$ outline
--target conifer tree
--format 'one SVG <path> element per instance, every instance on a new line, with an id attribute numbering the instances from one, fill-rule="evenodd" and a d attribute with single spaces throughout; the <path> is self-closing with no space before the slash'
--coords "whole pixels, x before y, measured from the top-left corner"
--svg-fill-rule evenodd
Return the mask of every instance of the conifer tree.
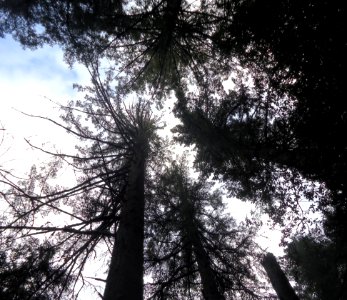
<path id="1" fill-rule="evenodd" d="M 212 183 L 206 183 L 204 178 L 194 180 L 189 177 L 184 160 L 179 163 L 173 162 L 172 167 L 165 169 L 157 187 L 152 194 L 152 198 L 149 204 L 148 225 L 146 229 L 146 271 L 152 278 L 151 283 L 147 283 L 147 291 L 151 295 L 150 299 L 175 299 L 184 297 L 184 299 L 193 299 L 197 297 L 205 299 L 258 299 L 257 280 L 254 272 L 255 250 L 253 239 L 256 229 L 251 227 L 247 228 L 242 225 L 237 226 L 232 218 L 225 214 L 220 192 L 216 190 L 212 192 Z"/>
<path id="2" fill-rule="evenodd" d="M 52 153 L 44 149 L 39 149 L 57 158 L 56 162 L 42 170 L 33 167 L 28 180 L 16 183 L 6 173 L 2 173 L 3 182 L 10 186 L 2 195 L 8 206 L 4 220 L 0 228 L 4 237 L 14 232 L 26 242 L 28 236 L 39 235 L 49 239 L 55 251 L 52 259 L 53 267 L 74 279 L 73 290 L 79 281 L 85 282 L 82 271 L 90 257 L 95 253 L 101 256 L 109 255 L 111 261 L 106 282 L 104 299 L 119 299 L 126 297 L 133 299 L 143 299 L 143 249 L 144 221 L 144 183 L 147 172 L 148 160 L 153 161 L 155 155 L 160 155 L 162 148 L 161 140 L 156 136 L 157 120 L 151 113 L 149 105 L 143 100 L 128 104 L 124 103 L 122 95 L 111 90 L 108 79 L 103 83 L 94 67 L 93 86 L 83 89 L 86 94 L 85 100 L 65 107 L 64 124 L 45 117 L 41 117 L 59 126 L 80 139 L 82 143 L 77 154 L 61 153 Z M 52 185 L 52 179 L 59 171 L 60 160 L 67 162 L 75 171 L 77 184 L 69 188 Z M 41 294 L 40 287 L 32 293 Z"/>

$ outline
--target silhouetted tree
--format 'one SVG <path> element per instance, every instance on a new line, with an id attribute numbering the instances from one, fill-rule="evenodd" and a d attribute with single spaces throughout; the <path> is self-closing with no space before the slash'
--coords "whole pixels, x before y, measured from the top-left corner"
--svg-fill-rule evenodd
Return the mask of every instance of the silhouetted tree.
<path id="1" fill-rule="evenodd" d="M 195 163 L 206 174 L 214 173 L 216 177 L 226 181 L 231 194 L 262 204 L 276 221 L 283 223 L 285 214 L 290 208 L 292 221 L 303 221 L 297 216 L 301 209 L 299 200 L 305 198 L 317 203 L 325 217 L 324 232 L 341 249 L 345 249 L 345 237 L 347 232 L 346 149 L 346 101 L 343 93 L 345 80 L 343 74 L 346 64 L 346 15 L 341 3 L 324 1 L 276 0 L 203 1 L 196 4 L 190 1 L 136 1 L 132 2 L 114 1 L 15 1 L 1 0 L 0 5 L 0 35 L 11 34 L 27 47 L 58 43 L 65 49 L 67 61 L 76 59 L 88 64 L 102 56 L 115 61 L 117 85 L 120 93 L 149 90 L 158 102 L 162 102 L 164 94 L 174 88 L 177 98 L 176 113 L 184 124 L 176 130 L 180 135 L 177 140 L 197 145 L 198 155 Z M 79 187 L 68 192 L 55 191 L 53 199 L 83 193 L 83 209 L 93 216 L 107 236 L 111 227 L 118 223 L 121 212 L 121 203 L 130 196 L 127 187 L 132 167 L 126 152 L 122 144 L 114 144 L 118 154 L 112 157 L 117 163 L 102 172 L 92 173 L 110 159 L 109 154 L 112 142 L 98 150 L 101 134 L 88 139 L 90 131 L 69 114 L 67 118 L 75 128 L 74 133 L 93 142 L 92 150 L 82 149 L 86 155 L 92 151 L 92 160 L 74 157 L 87 170 Z M 105 114 L 103 108 L 100 116 L 92 118 L 95 127 L 113 134 L 105 119 L 115 119 L 113 114 Z M 237 78 L 236 88 L 231 92 L 226 91 L 222 82 L 230 76 Z M 110 91 L 95 83 L 99 99 L 108 99 Z M 26 220 L 28 215 L 23 213 L 30 205 L 14 208 L 19 220 Z M 123 131 L 124 114 L 120 114 L 118 135 L 126 136 Z M 87 105 L 81 104 L 81 109 L 92 109 Z M 103 191 L 91 191 L 90 185 Z M 98 157 L 98 163 L 87 165 Z M 109 169 L 118 171 L 113 174 Z"/>
<path id="2" fill-rule="evenodd" d="M 235 52 L 242 53 L 244 61 L 256 66 L 267 75 L 269 86 L 291 95 L 296 99 L 296 103 L 287 121 L 282 136 L 277 139 L 280 143 L 291 137 L 292 143 L 291 148 L 285 152 L 289 154 L 288 165 L 299 170 L 305 177 L 324 182 L 332 194 L 330 204 L 333 208 L 333 212 L 327 213 L 327 233 L 335 239 L 346 235 L 346 181 L 346 139 L 341 138 L 347 130 L 347 125 L 345 116 L 347 109 L 344 92 L 344 74 L 342 70 L 346 68 L 346 10 L 339 2 L 319 1 L 298 1 L 269 1 L 265 4 L 260 1 L 244 1 L 235 12 L 234 19 L 230 27 L 220 29 L 223 36 L 221 46 L 225 47 L 225 51 L 231 54 Z"/>
<path id="3" fill-rule="evenodd" d="M 181 79 L 187 80 L 190 73 L 200 77 L 206 72 L 205 63 L 216 58 L 218 51 L 215 53 L 212 41 L 213 33 L 216 29 L 216 25 L 223 20 L 227 23 L 230 13 L 224 10 L 219 2 L 203 2 L 199 4 L 181 0 L 167 1 L 134 1 L 126 4 L 122 1 L 65 1 L 18 1 L 16 5 L 12 1 L 2 0 L 0 4 L 1 21 L 0 26 L 0 35 L 11 34 L 25 46 L 36 47 L 45 43 L 61 45 L 65 50 L 67 60 L 71 62 L 76 59 L 85 63 L 96 57 L 105 56 L 116 63 L 112 66 L 118 68 L 120 74 L 126 74 L 129 86 L 133 89 L 146 86 L 154 92 L 159 92 L 160 97 L 167 86 Z M 219 72 L 223 71 L 219 66 Z M 223 69 L 227 68 L 227 63 Z"/>
<path id="4" fill-rule="evenodd" d="M 55 250 L 48 242 L 40 244 L 37 239 L 29 239 L 26 244 L 17 244 L 13 239 L 10 247 L 8 242 L 2 241 L 2 248 L 0 254 L 0 299 L 16 300 L 25 299 L 41 300 L 58 299 L 62 295 L 68 294 L 69 288 L 72 278 L 68 278 L 62 268 L 54 267 L 52 260 L 54 256 Z"/>
<path id="5" fill-rule="evenodd" d="M 257 282 L 253 265 L 256 259 L 255 248 L 253 240 L 256 229 L 252 227 L 247 228 L 245 224 L 237 226 L 232 218 L 224 213 L 224 206 L 219 190 L 212 192 L 213 186 L 202 178 L 195 180 L 189 178 L 188 171 L 184 166 L 185 162 L 181 161 L 178 165 L 175 161 L 171 167 L 165 169 L 159 183 L 155 188 L 149 203 L 148 224 L 146 228 L 146 270 L 151 278 L 151 282 L 147 284 L 147 291 L 151 295 L 150 299 L 175 299 L 179 298 L 192 299 L 203 297 L 205 299 L 258 299 Z"/>
<path id="6" fill-rule="evenodd" d="M 326 239 L 320 240 L 316 240 L 310 236 L 302 236 L 293 240 L 286 248 L 286 264 L 289 273 L 297 283 L 296 288 L 300 299 L 317 299 L 321 300 L 328 299 L 336 299 L 340 300 L 345 299 L 347 291 L 346 284 L 346 266 L 345 249 L 338 248 L 335 243 Z"/>
<path id="7" fill-rule="evenodd" d="M 84 284 L 82 270 L 97 248 L 102 252 L 108 252 L 106 247 L 98 248 L 101 244 L 111 248 L 111 262 L 106 283 L 104 299 L 117 299 L 123 297 L 134 299 L 143 299 L 143 286 L 144 182 L 149 158 L 154 164 L 153 158 L 160 153 L 161 141 L 155 134 L 157 120 L 151 113 L 148 104 L 141 100 L 136 103 L 127 105 L 123 102 L 123 95 L 110 90 L 108 79 L 102 83 L 94 67 L 93 86 L 85 89 L 86 101 L 65 107 L 64 124 L 44 117 L 42 119 L 48 120 L 63 128 L 83 141 L 76 155 L 51 153 L 44 149 L 40 149 L 66 161 L 74 168 L 78 183 L 70 188 L 51 185 L 49 181 L 59 171 L 59 165 L 53 163 L 47 172 L 32 169 L 29 179 L 15 184 L 7 174 L 1 174 L 11 188 L 2 195 L 8 205 L 6 222 L 2 223 L 0 227 L 4 235 L 11 231 L 16 231 L 18 236 L 24 238 L 29 235 L 39 234 L 49 236 L 52 246 L 58 251 L 54 254 L 55 261 L 60 263 L 60 269 L 64 270 L 67 276 L 74 275 L 75 285 L 80 278 Z M 62 218 L 49 218 L 55 213 Z"/>
<path id="8" fill-rule="evenodd" d="M 330 195 L 321 197 L 320 204 L 325 213 L 327 222 L 326 229 L 330 236 L 341 237 L 345 235 L 346 195 L 345 187 L 346 169 L 346 139 L 340 138 L 347 129 L 345 114 L 347 110 L 343 95 L 344 79 L 342 70 L 346 64 L 345 10 L 340 3 L 323 1 L 270 1 L 265 4 L 260 1 L 240 1 L 231 6 L 233 21 L 228 23 L 221 23 L 214 40 L 221 50 L 232 59 L 235 56 L 246 69 L 245 74 L 253 79 L 247 88 L 238 83 L 239 92 L 225 92 L 218 74 L 207 73 L 202 90 L 190 94 L 180 89 L 181 104 L 177 106 L 178 115 L 185 119 L 185 140 L 198 145 L 206 155 L 198 160 L 200 164 L 228 177 L 232 174 L 239 177 L 256 176 L 257 180 L 245 180 L 242 184 L 245 191 L 250 191 L 258 182 L 264 187 L 264 177 L 270 178 L 275 172 L 268 169 L 288 169 L 301 174 L 304 178 L 322 183 L 328 188 Z M 222 136 L 221 141 L 213 143 L 214 149 L 207 149 L 209 145 L 203 145 L 197 136 L 207 129 L 208 136 Z M 188 125 L 194 121 L 196 125 L 204 124 L 200 131 L 188 133 L 194 126 Z M 194 112 L 195 116 L 182 113 L 179 109 Z M 240 165 L 243 172 L 236 172 Z M 230 160 L 235 161 L 229 168 Z"/>
<path id="9" fill-rule="evenodd" d="M 262 260 L 262 264 L 280 300 L 299 300 L 299 299 L 285 274 L 281 268 L 275 257 L 272 253 L 266 253 Z"/>
<path id="10" fill-rule="evenodd" d="M 284 220 L 283 215 L 291 211 L 293 213 L 287 216 L 297 224 L 307 217 L 301 212 L 300 200 L 304 198 L 314 201 L 319 197 L 322 203 L 330 197 L 324 186 L 304 179 L 301 173 L 290 165 L 291 160 L 295 158 L 290 151 L 293 141 L 291 136 L 284 133 L 282 127 L 287 124 L 285 117 L 289 114 L 284 102 L 280 107 L 273 99 L 261 98 L 262 94 L 254 94 L 251 89 L 241 85 L 238 90 L 226 92 L 221 86 L 209 88 L 203 96 L 192 94 L 185 95 L 184 91 L 177 89 L 177 97 L 176 114 L 183 122 L 174 129 L 176 140 L 188 145 L 196 145 L 197 154 L 195 158 L 195 164 L 205 175 L 214 174 L 215 179 L 223 180 L 231 195 L 260 204 L 278 223 L 283 224 Z M 222 97 L 218 98 L 213 95 L 220 93 Z"/>

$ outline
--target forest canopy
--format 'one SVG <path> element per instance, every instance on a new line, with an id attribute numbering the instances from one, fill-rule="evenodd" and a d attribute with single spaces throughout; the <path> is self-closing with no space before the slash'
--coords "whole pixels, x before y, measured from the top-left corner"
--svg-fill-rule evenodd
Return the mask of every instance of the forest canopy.
<path id="1" fill-rule="evenodd" d="M 264 282 L 264 268 L 279 299 L 345 299 L 347 294 L 347 263 L 345 238 L 347 231 L 347 142 L 346 101 L 343 91 L 347 41 L 345 8 L 338 1 L 308 0 L 251 0 L 171 1 L 144 0 L 136 1 L 114 0 L 50 1 L 0 0 L 0 37 L 11 35 L 24 47 L 34 49 L 47 44 L 62 47 L 68 65 L 83 64 L 89 72 L 91 84 L 86 86 L 75 85 L 85 99 L 60 107 L 64 115 L 59 122 L 45 115 L 39 117 L 78 138 L 76 153 L 57 153 L 32 145 L 53 158 L 42 170 L 33 166 L 26 179 L 16 180 L 15 173 L 1 169 L 1 207 L 5 207 L 1 223 L 0 281 L 3 287 L 0 294 L 13 299 L 72 299 L 85 284 L 83 269 L 95 257 L 108 257 L 106 277 L 96 279 L 105 284 L 104 290 L 96 290 L 105 299 L 273 299 L 274 294 Z M 256 245 L 258 224 L 253 218 L 238 223 L 225 214 L 224 206 L 234 198 L 252 202 L 276 224 L 282 227 L 285 252 L 279 263 Z M 182 122 L 173 129 L 174 139 L 168 142 L 158 133 L 165 123 L 159 116 L 169 99 L 174 99 L 172 113 Z M 76 173 L 76 184 L 66 188 L 53 180 L 65 163 Z M 173 158 L 172 151 L 175 142 L 195 148 L 194 166 L 185 158 Z M 47 222 L 52 214 L 70 220 L 64 225 Z M 278 272 L 283 281 L 273 282 L 271 272 Z M 20 289 L 14 290 L 14 278 L 18 278 Z M 328 287 L 321 278 L 333 283 Z M 44 238 L 32 241 L 37 235 Z"/>

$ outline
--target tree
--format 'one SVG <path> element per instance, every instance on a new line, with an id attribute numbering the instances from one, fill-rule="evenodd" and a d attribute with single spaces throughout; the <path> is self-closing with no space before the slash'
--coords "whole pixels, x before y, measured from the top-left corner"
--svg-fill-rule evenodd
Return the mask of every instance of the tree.
<path id="1" fill-rule="evenodd" d="M 55 299 L 59 298 L 63 294 L 69 293 L 69 284 L 72 278 L 68 278 L 63 270 L 52 266 L 52 261 L 55 251 L 53 247 L 47 242 L 35 248 L 38 242 L 38 239 L 31 239 L 29 244 L 22 245 L 18 245 L 12 240 L 12 247 L 7 249 L 3 246 L 0 256 L 0 281 L 1 285 L 0 294 L 1 299 L 15 300 L 24 299 L 42 300 Z"/>
<path id="2" fill-rule="evenodd" d="M 184 126 L 179 127 L 180 140 L 198 147 L 197 165 L 206 173 L 215 173 L 216 177 L 227 181 L 232 194 L 261 203 L 276 221 L 283 221 L 283 215 L 291 208 L 293 221 L 299 221 L 297 215 L 301 208 L 299 201 L 302 197 L 318 202 L 318 207 L 325 215 L 325 233 L 344 250 L 346 231 L 346 139 L 342 138 L 346 130 L 346 106 L 343 93 L 346 44 L 345 23 L 345 11 L 339 3 L 323 1 L 241 1 L 201 1 L 199 5 L 186 1 L 139 1 L 126 5 L 121 1 L 103 1 L 103 6 L 94 1 L 28 1 L 16 1 L 17 7 L 10 1 L 2 0 L 0 4 L 2 18 L 0 34 L 12 33 L 22 44 L 32 47 L 45 43 L 58 43 L 66 49 L 67 60 L 77 59 L 88 64 L 101 55 L 117 62 L 118 86 L 122 92 L 149 90 L 160 104 L 166 92 L 175 89 L 177 97 L 176 113 L 182 119 Z M 239 66 L 246 68 L 246 75 L 252 78 L 253 88 L 237 83 L 238 91 L 226 92 L 222 81 L 239 72 Z M 126 178 L 116 174 L 117 204 L 126 195 Z M 117 219 L 121 211 L 118 205 L 116 211 Z M 87 133 L 82 129 L 82 138 Z"/>
<path id="3" fill-rule="evenodd" d="M 266 253 L 262 261 L 262 264 L 275 290 L 280 300 L 299 300 L 288 280 L 285 274 L 282 270 L 275 257 L 272 253 Z"/>
<path id="4" fill-rule="evenodd" d="M 122 202 L 119 226 L 116 233 L 114 249 L 112 253 L 112 257 L 104 294 L 104 299 L 122 299 L 126 298 L 137 299 L 143 299 L 143 254 L 144 232 L 144 209 L 145 203 L 144 192 L 145 168 L 149 145 L 149 141 L 153 132 L 153 122 L 144 107 L 138 106 L 134 115 L 135 126 L 131 128 L 133 132 L 128 133 L 132 141 L 133 153 L 130 162 L 128 180 L 124 197 Z"/>
<path id="5" fill-rule="evenodd" d="M 260 204 L 278 223 L 283 224 L 283 215 L 291 211 L 292 213 L 289 217 L 296 221 L 301 221 L 305 217 L 302 213 L 299 201 L 303 197 L 312 200 L 319 196 L 327 198 L 327 193 L 322 186 L 304 179 L 300 173 L 294 168 L 290 168 L 290 161 L 296 157 L 286 150 L 290 149 L 292 141 L 290 135 L 285 135 L 282 129 L 288 123 L 284 119 L 288 112 L 284 102 L 280 107 L 272 100 L 253 93 L 251 89 L 241 85 L 238 90 L 226 92 L 220 84 L 210 88 L 202 95 L 185 94 L 184 91 L 178 89 L 176 93 L 178 99 L 176 107 L 176 115 L 182 120 L 182 124 L 175 127 L 176 140 L 187 145 L 195 145 L 197 153 L 195 160 L 196 167 L 206 175 L 213 174 L 215 178 L 224 181 L 231 195 Z M 217 98 L 216 94 L 222 96 Z M 279 139 L 283 136 L 283 140 Z"/>
<path id="6" fill-rule="evenodd" d="M 275 221 L 283 222 L 283 216 L 289 207 L 294 213 L 290 220 L 302 222 L 296 216 L 300 211 L 299 200 L 305 198 L 318 204 L 317 208 L 324 214 L 324 232 L 339 249 L 345 249 L 346 223 L 346 193 L 345 189 L 346 139 L 340 138 L 346 130 L 345 114 L 346 109 L 343 92 L 343 78 L 341 70 L 346 65 L 345 11 L 338 2 L 316 1 L 271 1 L 265 3 L 259 1 L 243 1 L 235 11 L 233 22 L 221 27 L 214 41 L 230 56 L 236 55 L 247 68 L 246 75 L 252 77 L 252 87 L 245 87 L 239 77 L 238 90 L 227 92 L 220 87 L 220 83 L 197 93 L 186 93 L 180 88 L 176 93 L 179 99 L 176 110 L 184 125 L 177 128 L 179 139 L 187 144 L 196 144 L 198 152 L 196 163 L 202 170 L 228 182 L 230 192 L 265 205 Z M 213 77 L 206 80 L 214 83 Z M 283 200 L 276 205 L 278 199 Z"/>
<path id="7" fill-rule="evenodd" d="M 11 1 L 3 0 L 0 3 L 0 11 L 2 16 L 0 26 L 0 35 L 11 34 L 25 46 L 36 47 L 46 43 L 60 45 L 64 48 L 68 62 L 76 60 L 86 63 L 97 57 L 103 56 L 113 61 L 117 67 L 120 74 L 126 74 L 128 88 L 134 89 L 144 86 L 158 93 L 159 101 L 162 94 L 168 86 L 191 74 L 201 77 L 205 71 L 203 66 L 210 58 L 213 51 L 212 36 L 217 24 L 223 20 L 227 23 L 229 13 L 224 11 L 221 4 L 212 2 L 198 4 L 180 0 L 170 1 L 135 1 L 126 5 L 121 1 L 89 1 L 84 0 L 80 1 L 18 1 L 16 6 Z"/>
<path id="8" fill-rule="evenodd" d="M 286 263 L 289 273 L 297 283 L 296 288 L 301 299 L 317 299 L 321 300 L 328 299 L 344 299 L 346 296 L 346 265 L 345 250 L 337 248 L 335 243 L 326 239 L 320 240 L 310 236 L 302 236 L 293 240 L 286 248 Z"/>
<path id="9" fill-rule="evenodd" d="M 343 70 L 346 65 L 345 53 L 346 49 L 346 12 L 339 2 L 317 1 L 269 1 L 265 4 L 260 1 L 245 1 L 236 12 L 231 27 L 222 31 L 225 51 L 242 53 L 243 60 L 251 64 L 256 63 L 261 72 L 266 73 L 269 86 L 282 91 L 294 97 L 296 101 L 294 108 L 288 117 L 287 126 L 283 136 L 276 138 L 281 141 L 292 135 L 292 149 L 287 149 L 286 153 L 291 153 L 288 165 L 299 170 L 305 177 L 324 182 L 333 194 L 333 206 L 345 214 L 346 210 L 344 206 L 346 194 L 345 188 L 346 140 L 341 138 L 347 127 L 344 115 L 347 110 L 343 92 L 344 88 Z M 238 43 L 232 44 L 232 36 Z"/>
<path id="10" fill-rule="evenodd" d="M 257 281 L 253 265 L 256 260 L 253 239 L 256 229 L 245 225 L 236 225 L 233 219 L 225 214 L 220 191 L 211 192 L 213 186 L 202 178 L 195 180 L 189 178 L 185 160 L 178 162 L 174 162 L 170 168 L 165 168 L 158 185 L 154 189 L 149 205 L 148 224 L 146 228 L 146 270 L 152 279 L 147 285 L 147 291 L 153 295 L 149 299 L 175 299 L 179 298 L 190 299 L 200 298 L 207 299 L 257 299 L 261 296 L 257 290 Z"/>
<path id="11" fill-rule="evenodd" d="M 16 232 L 25 241 L 27 236 L 38 234 L 49 236 L 53 247 L 57 249 L 54 262 L 60 261 L 59 269 L 63 269 L 67 276 L 74 274 L 75 284 L 71 287 L 74 289 L 79 278 L 84 283 L 82 271 L 88 259 L 100 244 L 113 248 L 104 297 L 106 299 L 117 299 L 125 296 L 134 299 L 142 299 L 143 287 L 143 254 L 144 182 L 146 171 L 147 159 L 160 154 L 161 141 L 155 134 L 156 118 L 151 115 L 148 104 L 141 100 L 128 107 L 122 104 L 122 95 L 111 90 L 106 79 L 106 83 L 101 82 L 96 69 L 94 69 L 93 86 L 84 90 L 87 94 L 85 101 L 65 107 L 65 125 L 44 117 L 84 141 L 84 146 L 78 146 L 79 153 L 75 155 L 51 153 L 45 149 L 41 150 L 67 161 L 79 175 L 76 185 L 70 188 L 64 188 L 50 184 L 48 180 L 58 173 L 58 165 L 52 164 L 51 169 L 45 172 L 33 168 L 28 180 L 16 184 L 5 174 L 1 174 L 11 188 L 3 195 L 8 204 L 6 221 L 0 227 L 4 235 L 11 230 Z M 64 225 L 52 225 L 52 219 L 48 218 L 53 213 L 70 218 L 70 222 L 64 221 Z M 82 121 L 81 116 L 89 123 Z"/>
<path id="12" fill-rule="evenodd" d="M 205 83 L 203 91 L 195 94 L 187 106 L 204 107 L 207 118 L 211 113 L 211 104 L 220 109 L 218 113 L 212 117 L 221 118 L 215 126 L 221 130 L 215 134 L 228 136 L 227 129 L 234 129 L 238 132 L 243 129 L 245 148 L 254 149 L 255 154 L 249 155 L 250 160 L 256 156 L 261 160 L 300 172 L 307 179 L 323 182 L 332 193 L 329 200 L 325 196 L 321 201 L 322 206 L 333 206 L 334 211 L 329 220 L 331 234 L 343 235 L 333 223 L 344 224 L 345 209 L 346 147 L 346 140 L 340 138 L 346 130 L 346 124 L 344 116 L 346 109 L 343 92 L 344 82 L 342 70 L 345 66 L 346 35 L 345 30 L 345 12 L 340 3 L 323 1 L 270 1 L 265 4 L 260 1 L 242 1 L 232 8 L 232 22 L 222 22 L 213 41 L 228 55 L 237 57 L 249 71 L 248 75 L 254 78 L 254 89 L 246 96 L 241 85 L 240 98 L 249 97 L 248 108 L 242 105 L 242 113 L 249 113 L 248 117 L 242 116 L 242 122 L 230 122 L 231 118 L 235 121 L 235 109 L 240 107 L 240 102 L 226 94 L 215 83 L 218 78 L 210 76 L 204 80 L 213 86 L 208 90 Z M 224 153 L 224 149 L 238 141 L 227 141 L 225 146 L 220 149 L 223 154 L 230 157 L 230 153 Z M 261 168 L 263 173 L 267 173 L 269 163 Z M 252 138 L 256 142 L 251 145 Z M 224 100 L 221 104 L 220 97 Z"/>
<path id="13" fill-rule="evenodd" d="M 341 243 L 346 232 L 346 200 L 345 182 L 346 174 L 346 139 L 340 139 L 346 129 L 345 115 L 346 109 L 343 92 L 343 78 L 341 70 L 345 65 L 345 36 L 344 32 L 345 10 L 337 3 L 309 1 L 271 1 L 265 4 L 260 1 L 243 1 L 233 11 L 233 21 L 226 25 L 222 24 L 214 40 L 226 54 L 237 57 L 245 68 L 243 78 L 236 78 L 236 86 L 232 92 L 226 92 L 218 75 L 208 73 L 204 88 L 194 93 L 187 93 L 182 87 L 175 92 L 181 100 L 177 103 L 176 112 L 185 125 L 178 130 L 181 134 L 180 140 L 188 144 L 196 143 L 198 150 L 197 164 L 206 171 L 214 172 L 231 183 L 231 189 L 242 196 L 255 199 L 263 196 L 265 203 L 271 203 L 273 199 L 284 198 L 289 189 L 280 184 L 282 178 L 301 187 L 302 193 L 309 199 L 319 198 L 319 209 L 324 212 L 326 233 L 333 239 L 339 239 Z M 308 181 L 314 181 L 322 186 L 318 189 L 313 187 L 307 188 Z M 217 139 L 212 143 L 205 143 L 206 136 Z M 285 202 L 289 203 L 288 207 L 297 205 L 287 197 Z M 247 76 L 252 78 L 251 85 L 245 86 Z"/>

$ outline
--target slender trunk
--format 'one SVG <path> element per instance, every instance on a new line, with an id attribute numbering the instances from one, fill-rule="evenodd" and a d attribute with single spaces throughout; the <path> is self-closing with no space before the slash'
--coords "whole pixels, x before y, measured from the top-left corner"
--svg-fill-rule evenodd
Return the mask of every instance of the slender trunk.
<path id="1" fill-rule="evenodd" d="M 118 230 L 116 231 L 115 243 L 112 254 L 111 262 L 105 288 L 104 296 L 104 300 L 143 300 L 143 253 L 144 231 L 144 184 L 145 162 L 145 154 L 139 150 L 135 154 L 134 160 L 131 164 L 129 175 L 129 180 L 124 202 L 122 204 L 121 216 Z"/>
<path id="2" fill-rule="evenodd" d="M 262 264 L 270 280 L 272 285 L 278 296 L 280 300 L 299 300 L 298 296 L 296 295 L 294 290 L 290 284 L 286 276 L 282 270 L 275 257 L 272 253 L 267 253 L 262 260 Z"/>
<path id="3" fill-rule="evenodd" d="M 198 268 L 202 283 L 203 288 L 202 292 L 205 300 L 225 300 L 224 296 L 218 291 L 215 275 L 212 269 L 210 264 L 210 260 L 209 256 L 204 247 L 202 243 L 196 223 L 194 221 L 194 214 L 193 209 L 191 204 L 187 198 L 187 195 L 182 195 L 181 200 L 182 209 L 181 210 L 183 221 L 184 228 L 187 234 L 187 238 L 191 240 L 190 241 L 193 246 L 193 250 L 197 260 Z"/>

